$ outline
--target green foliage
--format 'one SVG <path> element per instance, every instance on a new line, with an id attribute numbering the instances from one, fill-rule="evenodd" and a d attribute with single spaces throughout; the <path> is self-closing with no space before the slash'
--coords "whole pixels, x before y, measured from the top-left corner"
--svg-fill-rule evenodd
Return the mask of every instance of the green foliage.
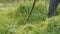
<path id="1" fill-rule="evenodd" d="M 60 5 L 59 5 L 57 10 L 56 15 L 60 15 Z"/>
<path id="2" fill-rule="evenodd" d="M 30 23 L 35 22 L 33 24 L 37 22 L 39 22 L 43 20 L 45 20 L 47 13 L 47 8 L 44 8 L 48 6 L 43 4 L 42 4 L 38 2 L 37 2 L 34 9 L 33 10 L 32 14 L 29 21 Z M 14 11 L 16 11 L 14 15 L 17 16 L 16 18 L 20 16 L 21 17 L 23 17 L 19 19 L 23 21 L 24 21 L 28 15 L 30 10 L 32 6 L 32 3 L 30 2 L 25 2 L 24 4 L 20 4 L 18 8 L 16 8 L 18 9 Z M 20 22 L 22 23 L 23 22 L 19 21 Z"/>
<path id="3" fill-rule="evenodd" d="M 59 8 L 60 9 L 59 7 L 56 14 L 58 16 L 53 17 L 48 19 L 48 17 L 46 20 L 47 12 L 47 7 L 48 9 L 47 5 L 48 7 L 48 2 L 42 1 L 41 2 L 37 2 L 35 6 L 31 16 L 28 23 L 24 25 L 23 23 L 29 13 L 30 9 L 32 5 L 32 2 L 30 2 L 20 3 L 18 7 L 16 8 L 18 9 L 12 10 L 14 9 L 9 9 L 9 10 L 2 12 L 4 11 L 0 11 L 0 34 L 60 34 L 60 26 L 59 28 L 60 24 L 60 15 L 59 17 L 60 13 L 59 10 L 60 12 Z M 8 13 L 8 11 L 9 11 L 9 12 Z"/>

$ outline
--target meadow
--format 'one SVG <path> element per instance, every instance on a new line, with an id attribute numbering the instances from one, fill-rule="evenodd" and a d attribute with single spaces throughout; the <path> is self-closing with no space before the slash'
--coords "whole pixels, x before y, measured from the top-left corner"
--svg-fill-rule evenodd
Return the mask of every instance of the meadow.
<path id="1" fill-rule="evenodd" d="M 32 2 L 25 2 L 17 4 L 10 4 L 12 3 L 5 5 L 7 4 L 0 4 L 0 7 L 7 7 L 7 9 L 5 10 L 0 10 L 0 34 L 60 34 L 60 6 L 59 6 L 55 15 L 57 15 L 52 17 L 53 18 L 47 18 L 47 14 L 48 6 L 49 2 L 45 1 L 37 1 L 36 5 L 35 6 L 31 16 L 28 22 L 26 23 L 28 24 L 24 24 L 24 22 L 26 18 L 29 13 L 29 11 L 32 5 Z"/>

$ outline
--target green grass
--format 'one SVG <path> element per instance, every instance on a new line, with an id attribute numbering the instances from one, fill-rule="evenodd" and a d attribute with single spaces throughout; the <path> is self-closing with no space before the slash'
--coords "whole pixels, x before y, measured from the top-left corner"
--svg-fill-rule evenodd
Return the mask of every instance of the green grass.
<path id="1" fill-rule="evenodd" d="M 27 24 L 24 25 L 24 21 L 29 13 L 29 10 L 30 10 L 32 4 L 32 2 L 25 2 L 25 3 L 20 3 L 16 9 L 10 9 L 5 11 L 0 11 L 0 34 L 60 34 L 60 27 L 59 26 L 60 26 L 60 16 L 59 15 L 60 15 L 60 12 L 59 11 L 60 11 L 60 8 L 58 8 L 57 12 L 56 12 L 56 16 L 53 17 L 51 18 L 46 18 L 47 15 L 47 9 L 48 9 L 48 2 L 44 2 L 44 1 L 38 2 L 36 4 L 32 14 L 28 22 L 27 22 Z M 60 7 L 60 6 L 59 6 Z M 12 7 L 11 8 L 12 8 Z"/>
<path id="2" fill-rule="evenodd" d="M 35 34 L 60 34 L 59 31 L 60 33 L 59 29 L 60 31 L 60 26 L 59 28 L 60 24 L 60 20 L 59 22 L 60 19 L 60 16 L 58 16 L 51 18 L 46 20 L 46 21 L 35 24 L 34 25 L 30 24 L 27 26 L 25 24 L 25 29 L 23 26 L 24 30 L 23 28 L 22 32 L 20 28 L 18 32 L 21 34 L 21 33 L 28 34 L 28 33 Z M 47 21 L 48 21 L 48 22 L 47 23 Z"/>

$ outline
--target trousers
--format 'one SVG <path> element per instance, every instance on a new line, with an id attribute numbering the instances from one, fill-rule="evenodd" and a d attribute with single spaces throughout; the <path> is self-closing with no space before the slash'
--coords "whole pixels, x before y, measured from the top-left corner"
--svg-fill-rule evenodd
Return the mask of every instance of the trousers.
<path id="1" fill-rule="evenodd" d="M 49 4 L 48 13 L 48 18 L 49 18 L 55 15 L 57 8 L 60 2 L 60 0 L 50 0 Z"/>

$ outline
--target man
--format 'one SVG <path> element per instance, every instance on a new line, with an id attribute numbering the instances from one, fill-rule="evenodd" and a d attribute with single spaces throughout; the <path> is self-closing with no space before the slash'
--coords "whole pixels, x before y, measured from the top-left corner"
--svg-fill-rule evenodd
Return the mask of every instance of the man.
<path id="1" fill-rule="evenodd" d="M 48 10 L 48 18 L 49 18 L 55 15 L 58 5 L 60 2 L 60 0 L 50 0 L 50 2 Z"/>

